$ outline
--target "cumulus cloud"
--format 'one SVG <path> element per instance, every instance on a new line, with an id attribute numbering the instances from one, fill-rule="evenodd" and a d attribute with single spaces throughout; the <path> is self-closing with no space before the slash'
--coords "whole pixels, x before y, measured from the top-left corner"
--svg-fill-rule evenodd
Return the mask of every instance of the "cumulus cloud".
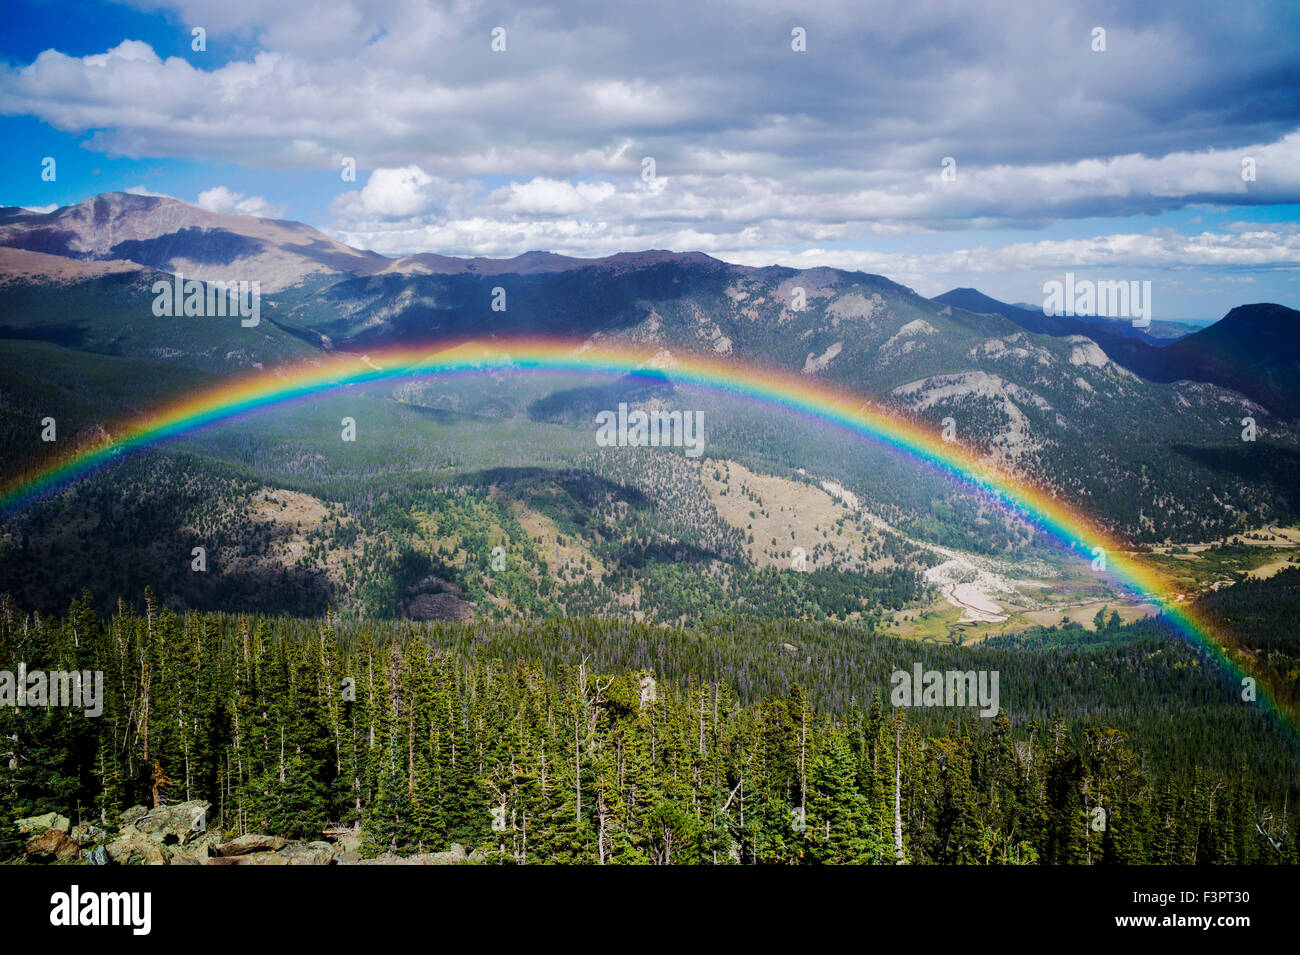
<path id="1" fill-rule="evenodd" d="M 287 206 L 273 204 L 261 196 L 246 196 L 242 193 L 233 192 L 224 186 L 217 186 L 199 193 L 195 204 L 208 211 L 219 213 L 256 216 L 266 218 L 281 218 L 286 214 Z"/>
<path id="2" fill-rule="evenodd" d="M 1206 232 L 1192 236 L 1145 234 L 1111 234 L 1079 239 L 1013 243 L 999 247 L 979 246 L 942 253 L 918 254 L 813 249 L 800 252 L 772 250 L 719 250 L 720 257 L 743 264 L 759 265 L 780 264 L 803 268 L 825 266 L 876 272 L 893 276 L 959 275 L 1018 271 L 1033 272 L 1082 268 L 1169 269 L 1191 267 L 1259 269 L 1300 268 L 1300 230 L 1292 223 L 1284 229 L 1246 235 L 1223 232 Z"/>
<path id="3" fill-rule="evenodd" d="M 331 207 L 338 214 L 364 220 L 409 217 L 425 211 L 436 203 L 445 184 L 413 165 L 394 169 L 379 169 L 372 171 L 363 189 L 338 196 Z"/>
<path id="4" fill-rule="evenodd" d="M 617 189 L 613 182 L 603 181 L 571 183 L 542 177 L 537 177 L 525 182 L 514 182 L 492 194 L 496 205 L 506 214 L 557 216 L 595 213 L 603 204 L 616 197 Z"/>
<path id="5" fill-rule="evenodd" d="M 135 195 L 168 198 L 174 198 L 165 193 L 153 191 L 141 184 L 129 187 L 123 190 L 126 193 Z"/>
<path id="6" fill-rule="evenodd" d="M 77 57 L 49 49 L 27 65 L 0 65 L 0 112 L 36 115 L 62 131 L 90 133 L 89 145 L 112 155 L 225 160 L 260 166 L 336 168 L 337 156 L 355 156 L 363 169 L 420 167 L 441 178 L 538 176 L 568 182 L 593 174 L 636 174 L 643 156 L 654 156 L 663 174 L 851 183 L 865 200 L 887 199 L 896 216 L 908 192 L 925 192 L 943 156 L 955 157 L 961 171 L 1000 171 L 1006 187 L 1028 167 L 1053 177 L 1063 197 L 1038 215 L 1078 214 L 1065 198 L 1106 197 L 1089 214 L 1127 210 L 1163 193 L 1149 182 L 1140 159 L 1278 143 L 1296 128 L 1300 85 L 1287 41 L 1300 21 L 1294 2 L 1265 3 L 1251 18 L 1223 9 L 1188 14 L 1182 0 L 1153 0 L 1145 4 L 1007 2 L 948 9 L 902 0 L 871 6 L 840 0 L 794 15 L 809 37 L 804 54 L 790 49 L 791 14 L 786 5 L 748 0 L 662 0 L 651 13 L 639 5 L 540 2 L 509 13 L 462 1 L 439 5 L 352 0 L 327 7 L 305 0 L 260 4 L 239 0 L 140 0 L 207 28 L 214 44 L 225 32 L 258 52 L 207 68 L 127 39 L 104 53 Z M 1257 191 L 1293 194 L 1294 182 L 1261 165 Z M 1216 191 L 1217 174 L 1201 183 L 1181 181 L 1174 196 Z M 1091 51 L 1091 28 L 1101 19 L 1108 24 L 1108 52 Z M 495 26 L 507 29 L 507 51 L 493 54 L 488 43 Z M 1016 209 L 1029 222 L 1037 210 Z"/>
<path id="7" fill-rule="evenodd" d="M 1156 269 L 1195 266 L 1249 269 L 1295 267 L 1294 228 L 1255 221 L 1257 206 L 1300 202 L 1300 82 L 1290 38 L 1300 33 L 1300 7 L 1291 0 L 1263 0 L 1248 17 L 1226 5 L 1188 10 L 1185 1 L 1015 0 L 966 5 L 832 0 L 796 10 L 776 0 L 663 0 L 654 6 L 541 0 L 509 10 L 468 1 L 348 0 L 323 6 L 313 0 L 134 0 L 135 5 L 208 30 L 210 49 L 240 50 L 232 58 L 164 57 L 134 38 L 90 56 L 47 50 L 28 63 L 0 63 L 0 114 L 35 116 L 106 154 L 338 172 L 342 157 L 354 158 L 365 179 L 332 197 L 330 232 L 347 243 L 390 254 L 430 251 L 504 257 L 537 248 L 590 256 L 638 248 L 698 249 L 749 264 L 834 265 L 905 276 L 1078 267 L 1122 256 Z M 996 229 L 1041 229 L 1059 221 L 1167 214 L 1192 206 L 1241 209 L 1239 225 L 1194 236 L 1098 229 L 1095 239 L 1054 238 L 987 248 L 976 236 L 952 254 L 864 250 L 909 235 Z M 281 208 L 219 186 L 199 196 L 205 209 L 274 216 Z M 1091 50 L 1092 27 L 1107 26 L 1107 52 Z M 791 50 L 793 26 L 806 28 L 807 52 Z M 490 50 L 495 27 L 506 28 L 507 51 Z M 955 159 L 955 179 L 939 175 L 943 158 Z M 641 178 L 645 158 L 653 158 L 656 176 Z"/>
<path id="8" fill-rule="evenodd" d="M 1136 265 L 1167 268 L 1195 265 L 1257 268 L 1296 262 L 1295 227 L 1235 222 L 1220 232 L 1186 235 L 1177 231 L 1107 235 L 1098 238 L 1014 243 L 994 250 L 978 247 L 929 257 L 823 248 L 919 231 L 1008 225 L 1028 215 L 1068 216 L 1084 206 L 1104 203 L 1136 181 L 1162 195 L 1148 197 L 1141 209 L 1150 212 L 1232 196 L 1248 202 L 1255 184 L 1241 180 L 1236 152 L 1213 150 L 1152 159 L 1136 156 L 1058 166 L 961 170 L 951 183 L 936 175 L 920 184 L 878 182 L 854 191 L 832 175 L 799 181 L 735 174 L 602 178 L 570 182 L 539 176 L 491 188 L 446 182 L 417 167 L 374 171 L 363 189 L 338 196 L 332 208 L 338 219 L 331 231 L 341 241 L 393 255 L 435 249 L 450 254 L 505 256 L 536 248 L 585 257 L 634 248 L 698 249 L 747 264 L 827 265 L 887 272 L 964 268 L 974 271 L 1077 266 L 1126 259 Z M 1277 168 L 1279 181 L 1300 175 L 1285 158 L 1300 150 L 1300 133 L 1274 145 L 1249 147 L 1261 164 Z"/>

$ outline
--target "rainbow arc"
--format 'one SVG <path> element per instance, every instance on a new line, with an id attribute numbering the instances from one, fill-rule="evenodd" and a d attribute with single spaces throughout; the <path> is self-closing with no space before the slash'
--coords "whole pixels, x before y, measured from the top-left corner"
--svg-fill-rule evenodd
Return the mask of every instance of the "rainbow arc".
<path id="1" fill-rule="evenodd" d="M 672 380 L 822 420 L 900 453 L 959 480 L 1064 545 L 1079 548 L 1087 561 L 1105 555 L 1105 575 L 1129 593 L 1158 604 L 1174 629 L 1237 680 L 1256 679 L 1259 704 L 1278 717 L 1293 741 L 1300 740 L 1300 716 L 1280 704 L 1276 688 L 1238 663 L 1230 645 L 1189 604 L 1178 600 L 1163 575 L 1082 511 L 1020 476 L 998 468 L 972 449 L 943 438 L 928 425 L 822 381 L 756 365 L 694 354 L 653 352 L 622 345 L 546 339 L 512 339 L 429 346 L 402 345 L 358 355 L 340 354 L 279 368 L 191 394 L 120 425 L 108 439 L 92 447 L 78 449 L 0 484 L 0 512 L 8 513 L 83 476 L 127 453 L 251 413 L 340 388 L 419 378 L 480 374 L 503 370 L 627 375 L 654 369 L 666 372 Z"/>

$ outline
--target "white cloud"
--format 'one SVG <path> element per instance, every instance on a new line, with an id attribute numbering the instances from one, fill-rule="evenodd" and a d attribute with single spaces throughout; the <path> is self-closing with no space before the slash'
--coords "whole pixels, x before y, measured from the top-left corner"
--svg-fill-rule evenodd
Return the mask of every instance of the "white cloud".
<path id="1" fill-rule="evenodd" d="M 575 184 L 548 178 L 536 177 L 526 182 L 513 182 L 494 193 L 492 198 L 503 212 L 525 215 L 575 215 L 596 212 L 600 204 L 615 197 L 617 190 L 615 185 L 608 181 L 586 181 Z"/>
<path id="2" fill-rule="evenodd" d="M 344 194 L 336 198 L 332 207 L 336 214 L 362 219 L 385 219 L 410 217 L 428 210 L 438 199 L 444 184 L 428 174 L 417 165 L 391 169 L 381 168 L 373 171 L 362 189 Z"/>
<path id="3" fill-rule="evenodd" d="M 273 204 L 261 196 L 246 197 L 243 193 L 234 192 L 223 186 L 217 186 L 199 193 L 196 203 L 199 207 L 212 212 L 256 216 L 266 218 L 282 218 L 287 212 L 287 206 Z"/>
<path id="4" fill-rule="evenodd" d="M 1119 262 L 1126 269 L 1175 269 L 1187 267 L 1262 269 L 1300 267 L 1300 225 L 1292 223 L 1273 232 L 1250 237 L 1224 232 L 1206 232 L 1192 236 L 1141 234 L 1115 234 L 1076 239 L 1013 243 L 999 247 L 978 246 L 941 253 L 913 254 L 843 250 L 806 252 L 744 249 L 718 250 L 718 257 L 741 264 L 760 265 L 780 264 L 803 268 L 819 266 L 855 269 L 895 276 L 965 275 L 987 273 L 1052 271 L 1073 268 L 1115 268 Z"/>
<path id="5" fill-rule="evenodd" d="M 363 168 L 426 174 L 445 183 L 495 175 L 538 182 L 512 189 L 519 214 L 585 215 L 589 206 L 618 211 L 610 196 L 588 196 L 572 184 L 589 176 L 636 177 L 642 156 L 655 156 L 661 177 L 696 180 L 688 222 L 706 217 L 834 220 L 842 201 L 845 223 L 881 235 L 979 225 L 1039 225 L 1052 218 L 1145 213 L 1205 202 L 1249 205 L 1300 199 L 1295 110 L 1286 104 L 1292 54 L 1271 16 L 1190 15 L 1178 1 L 1152 0 L 1139 12 L 1109 11 L 1109 53 L 1091 53 L 1092 4 L 1017 2 L 947 9 L 901 0 L 878 7 L 830 0 L 805 14 L 809 52 L 791 53 L 786 8 L 753 0 L 663 0 L 652 12 L 620 4 L 573 5 L 545 0 L 509 12 L 460 0 L 439 4 L 351 0 L 322 7 L 308 0 L 135 0 L 208 29 L 210 44 L 229 36 L 256 51 L 245 59 L 163 58 L 137 39 L 84 58 L 47 50 L 27 65 L 0 64 L 0 113 L 34 115 L 111 155 L 226 161 L 264 167 L 336 169 L 338 156 L 354 156 Z M 361 196 L 338 200 L 351 217 L 398 218 L 426 213 L 439 202 L 417 181 L 372 179 Z M 937 163 L 946 155 L 958 159 L 958 181 L 940 184 Z M 508 29 L 508 52 L 491 53 L 490 30 L 500 24 Z M 1241 181 L 1240 160 L 1256 159 L 1258 181 Z M 1250 58 L 1223 56 L 1223 49 L 1251 49 Z M 1024 56 L 1026 49 L 1051 49 L 1051 56 Z"/>
<path id="6" fill-rule="evenodd" d="M 148 196 L 166 198 L 174 198 L 167 194 L 154 191 L 149 189 L 142 184 L 128 187 L 122 191 L 130 194 L 144 196 Z"/>
<path id="7" fill-rule="evenodd" d="M 998 249 L 979 246 L 928 255 L 850 250 L 875 238 L 943 229 L 954 206 L 965 210 L 961 224 L 978 227 L 1003 221 L 986 214 L 998 202 L 1013 214 L 1017 204 L 1073 203 L 1089 181 L 1102 191 L 1115 188 L 1090 162 L 1052 178 L 1039 169 L 966 171 L 957 183 L 923 182 L 912 191 L 874 184 L 845 193 L 836 173 L 792 182 L 739 174 L 661 176 L 649 184 L 633 177 L 588 179 L 574 183 L 541 176 L 492 188 L 443 181 L 416 167 L 375 171 L 363 190 L 342 194 L 331 207 L 339 218 L 331 233 L 344 242 L 392 255 L 432 250 L 455 255 L 511 256 L 533 248 L 591 257 L 640 248 L 699 249 L 743 264 L 827 265 L 893 274 L 1035 270 L 1126 262 L 1134 267 L 1173 268 L 1192 266 L 1260 268 L 1296 264 L 1300 252 L 1295 223 L 1235 225 L 1190 236 L 1171 229 L 1006 244 Z M 1232 164 L 1215 152 L 1194 156 L 1179 154 L 1158 162 L 1123 156 L 1105 165 L 1128 168 L 1172 191 L 1180 181 L 1217 175 L 1220 188 L 1232 188 Z M 1271 147 L 1259 147 L 1260 155 L 1271 155 Z"/>
<path id="8" fill-rule="evenodd" d="M 29 63 L 0 63 L 0 114 L 33 115 L 111 156 L 162 157 L 272 169 L 338 171 L 341 156 L 354 157 L 368 178 L 332 198 L 332 234 L 350 244 L 390 254 L 428 251 L 506 257 L 537 247 L 586 257 L 642 248 L 696 249 L 750 264 L 833 265 L 908 277 L 1029 272 L 1127 261 L 1134 267 L 1288 268 L 1296 266 L 1296 225 L 1252 221 L 1255 206 L 1300 202 L 1300 151 L 1290 7 L 1263 0 L 1254 16 L 1186 10 L 1185 0 L 1149 0 L 1139 8 L 1106 8 L 1109 52 L 1093 55 L 1087 43 L 1098 12 L 1092 2 L 1020 0 L 942 8 L 912 0 L 826 0 L 798 14 L 810 41 L 806 55 L 789 50 L 789 6 L 772 0 L 664 0 L 653 7 L 544 0 L 507 9 L 460 0 L 346 0 L 323 7 L 313 0 L 132 0 L 208 30 L 210 50 L 238 50 L 236 57 L 160 57 L 148 44 L 129 39 L 102 53 L 78 57 L 48 49 Z M 1203 211 L 1238 207 L 1243 222 L 1195 235 L 1106 231 L 1087 239 L 1045 239 L 989 248 L 973 237 L 952 253 L 862 250 L 907 235 L 1003 228 L 1038 229 L 1060 220 L 1159 214 L 1191 206 Z M 283 215 L 283 207 L 218 186 L 199 195 L 203 208 L 266 216 Z M 508 52 L 490 52 L 490 30 L 499 24 L 508 30 Z M 956 157 L 957 180 L 940 180 L 939 161 Z M 657 179 L 640 179 L 645 156 L 655 158 Z M 1255 160 L 1255 181 L 1240 178 L 1246 157 Z"/>

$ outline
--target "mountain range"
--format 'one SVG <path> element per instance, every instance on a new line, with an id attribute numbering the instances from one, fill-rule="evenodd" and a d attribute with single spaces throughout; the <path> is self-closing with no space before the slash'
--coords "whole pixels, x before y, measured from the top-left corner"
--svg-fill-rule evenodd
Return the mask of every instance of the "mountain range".
<path id="1" fill-rule="evenodd" d="M 1300 414 L 1300 330 L 1296 310 L 1270 303 L 1239 306 L 1208 327 L 1178 338 L 1170 344 L 1146 338 L 1129 323 L 1053 315 L 1003 303 L 967 287 L 936 296 L 934 301 L 969 311 L 1000 315 L 1031 332 L 1055 336 L 1083 335 L 1095 341 L 1110 359 L 1150 381 L 1167 383 L 1182 380 L 1212 383 L 1245 394 L 1276 413 L 1292 417 Z"/>
<path id="2" fill-rule="evenodd" d="M 311 288 L 314 296 L 287 296 L 295 305 L 284 315 L 283 327 L 338 348 L 365 347 L 376 342 L 464 335 L 483 326 L 486 279 L 513 278 L 511 308 L 492 316 L 490 334 L 525 332 L 576 336 L 624 332 L 653 337 L 657 302 L 672 302 L 684 286 L 697 300 L 701 293 L 727 295 L 729 310 L 749 319 L 756 327 L 705 321 L 700 328 L 676 328 L 678 344 L 703 345 L 721 354 L 749 349 L 769 358 L 773 344 L 764 333 L 799 321 L 790 307 L 797 276 L 806 282 L 810 316 L 822 313 L 817 303 L 852 283 L 926 315 L 920 296 L 881 277 L 830 269 L 755 268 L 725 264 L 702 253 L 643 252 L 588 259 L 532 251 L 509 259 L 457 258 L 427 252 L 393 258 L 343 245 L 305 224 L 214 213 L 165 197 L 112 193 L 43 214 L 13 207 L 0 210 L 0 275 L 11 281 L 70 281 L 164 270 L 200 280 L 258 280 L 264 293 Z M 997 326 L 972 320 L 971 315 L 996 315 L 1029 332 L 1055 337 L 1088 337 L 1114 362 L 1151 382 L 1200 381 L 1237 391 L 1281 416 L 1300 414 L 1300 330 L 1295 309 L 1267 303 L 1239 306 L 1217 323 L 1165 345 L 1124 322 L 1052 315 L 1001 302 L 967 287 L 936 296 L 932 302 L 957 312 L 965 331 L 997 331 Z M 871 318 L 838 301 L 830 318 Z M 823 350 L 805 353 L 803 361 L 835 360 Z M 817 346 L 816 333 L 804 327 L 799 338 Z"/>
<path id="3" fill-rule="evenodd" d="M 115 529 L 81 530 L 74 553 L 99 554 L 103 538 L 131 538 L 127 513 L 195 535 L 194 493 L 205 486 L 205 522 L 232 535 L 228 553 L 269 554 L 268 534 L 288 534 L 276 565 L 286 574 L 307 568 L 330 579 L 295 610 L 315 610 L 344 590 L 390 610 L 413 603 L 457 604 L 476 584 L 438 562 L 465 560 L 466 543 L 420 530 L 429 499 L 401 498 L 433 479 L 487 490 L 482 503 L 504 535 L 515 520 L 561 550 L 569 545 L 570 578 L 525 587 L 560 587 L 572 602 L 590 599 L 591 582 L 627 601 L 677 600 L 666 583 L 636 576 L 655 563 L 655 553 L 753 567 L 782 559 L 797 525 L 757 538 L 755 516 L 802 485 L 824 483 L 877 516 L 910 546 L 1013 552 L 1028 538 L 942 478 L 811 426 L 781 421 L 714 396 L 691 399 L 710 406 L 709 465 L 687 468 L 661 455 L 652 466 L 594 459 L 585 429 L 592 408 L 620 400 L 636 403 L 683 401 L 672 383 L 672 355 L 699 351 L 721 360 L 773 366 L 850 389 L 939 426 L 953 418 L 959 437 L 1001 465 L 1084 507 L 1110 530 L 1135 542 L 1206 541 L 1300 513 L 1300 311 L 1273 304 L 1242 305 L 1210 327 L 1162 345 L 1115 330 L 1106 323 L 1047 316 L 963 288 L 929 299 L 888 278 L 832 268 L 732 265 L 699 252 L 627 252 L 592 260 L 535 251 L 504 260 L 423 253 L 393 258 L 353 249 L 304 224 L 208 212 L 173 199 L 113 192 L 46 213 L 0 208 L 0 347 L 5 351 L 0 436 L 8 449 L 6 468 L 18 471 L 52 452 L 32 439 L 32 423 L 49 414 L 75 441 L 110 433 L 119 419 L 238 374 L 278 370 L 328 353 L 364 353 L 384 345 L 520 336 L 627 343 L 661 355 L 665 382 L 656 385 L 577 379 L 553 383 L 500 374 L 474 383 L 410 383 L 367 397 L 382 424 L 369 430 L 364 462 L 342 458 L 309 409 L 289 409 L 178 444 L 162 471 L 139 472 L 137 509 L 117 505 Z M 261 320 L 172 318 L 155 315 L 153 285 L 177 273 L 202 282 L 260 282 Z M 33 510 L 0 565 L 26 547 L 63 545 L 50 509 L 77 505 L 56 500 Z M 747 494 L 771 477 L 768 503 L 747 516 L 730 512 L 726 475 L 746 474 Z M 597 500 L 620 512 L 643 511 L 645 524 L 629 531 L 600 530 L 583 515 Z M 255 488 L 279 488 L 309 516 L 306 527 L 275 524 L 276 509 Z M 821 558 L 828 569 L 865 560 L 826 544 Z M 147 503 L 150 487 L 168 486 L 176 512 Z M 404 592 L 367 590 L 382 569 Z M 316 404 L 343 415 L 348 396 L 323 397 Z M 1259 439 L 1243 441 L 1242 418 L 1256 419 Z M 885 544 L 864 530 L 859 545 L 876 554 Z M 257 591 L 256 575 L 237 585 L 240 594 Z M 147 554 L 134 555 L 140 568 L 161 567 Z M 386 509 L 402 499 L 400 521 Z"/>

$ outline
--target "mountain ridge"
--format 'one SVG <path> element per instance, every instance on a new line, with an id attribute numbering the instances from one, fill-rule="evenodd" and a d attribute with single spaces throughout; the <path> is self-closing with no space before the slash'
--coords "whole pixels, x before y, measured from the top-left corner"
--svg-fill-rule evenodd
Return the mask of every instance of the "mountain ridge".
<path id="1" fill-rule="evenodd" d="M 1109 359 L 1152 382 L 1198 381 L 1217 385 L 1242 393 L 1286 418 L 1300 416 L 1300 311 L 1274 303 L 1258 303 L 1236 306 L 1220 320 L 1168 344 L 1158 344 L 1115 331 L 1097 322 L 1036 312 L 998 301 L 972 288 L 957 288 L 932 299 L 947 305 L 1001 315 L 1028 331 L 1057 337 L 1080 335 L 1093 339 Z"/>
<path id="2" fill-rule="evenodd" d="M 386 345 L 513 337 L 624 345 L 664 360 L 664 386 L 651 390 L 580 373 L 554 380 L 511 369 L 481 379 L 392 382 L 322 394 L 186 438 L 95 486 L 110 500 L 135 487 L 134 503 L 66 559 L 92 551 L 113 573 L 124 572 L 143 521 L 152 521 L 151 539 L 192 541 L 181 515 L 203 503 L 205 528 L 232 528 L 211 550 L 242 570 L 222 578 L 220 593 L 178 564 L 172 590 L 219 603 L 265 579 L 298 580 L 305 607 L 344 593 L 356 605 L 397 614 L 451 574 L 444 527 L 464 526 L 456 585 L 480 588 L 470 599 L 490 611 L 481 527 L 486 516 L 524 552 L 545 544 L 552 571 L 513 569 L 504 606 L 538 609 L 563 587 L 567 609 L 588 613 L 636 606 L 674 620 L 688 591 L 698 614 L 743 599 L 752 608 L 796 599 L 793 589 L 769 600 L 766 568 L 788 564 L 790 547 L 807 536 L 813 566 L 836 574 L 808 578 L 819 606 L 861 612 L 862 566 L 901 600 L 916 582 L 870 526 L 840 534 L 834 503 L 800 497 L 828 483 L 886 521 L 895 537 L 994 556 L 1036 547 L 1033 534 L 1005 522 L 954 484 L 810 421 L 801 423 L 707 390 L 673 384 L 672 357 L 688 353 L 826 382 L 955 435 L 989 463 L 1087 509 L 1100 525 L 1137 544 L 1211 539 L 1300 513 L 1292 476 L 1300 454 L 1300 433 L 1242 392 L 1208 383 L 1144 380 L 1084 334 L 1030 331 L 977 297 L 969 309 L 928 299 L 885 276 L 840 269 L 736 266 L 699 252 L 648 250 L 588 260 L 537 251 L 502 260 L 422 254 L 394 259 L 350 249 L 299 223 L 212 214 L 171 200 L 115 195 L 44 214 L 0 212 L 0 330 L 8 371 L 0 381 L 0 436 L 34 463 L 53 449 L 33 439 L 32 422 L 57 417 L 61 436 L 110 432 L 124 419 L 236 376 L 270 375 L 336 351 L 361 357 Z M 690 406 L 707 414 L 711 466 L 697 469 L 672 455 L 607 459 L 592 452 L 591 417 L 623 401 L 649 407 Z M 171 285 L 170 267 L 195 280 L 273 278 L 261 294 L 261 321 L 250 329 L 231 316 L 155 315 L 153 284 Z M 1283 354 L 1291 309 L 1249 305 L 1197 340 L 1181 359 L 1219 378 L 1281 331 L 1269 354 Z M 452 483 L 483 491 L 476 503 L 428 494 Z M 248 480 L 300 496 L 266 508 Z M 81 504 L 71 495 L 49 505 L 82 528 Z M 361 425 L 362 442 L 339 442 L 338 423 L 349 416 Z M 1259 444 L 1240 441 L 1242 416 L 1260 420 Z M 51 555 L 62 545 L 32 518 L 34 536 Z M 345 510 L 366 526 L 366 539 L 337 521 Z M 323 561 L 304 577 L 298 562 Z M 18 535 L 14 560 L 27 567 Z M 1212 367 L 1216 348 L 1230 368 Z M 713 578 L 714 560 L 731 568 Z"/>
<path id="3" fill-rule="evenodd" d="M 957 288 L 930 300 L 880 274 L 827 268 L 757 267 L 728 263 L 698 251 L 642 250 L 589 259 L 534 250 L 509 258 L 459 258 L 430 251 L 394 257 L 352 248 L 301 222 L 212 212 L 169 197 L 107 192 L 48 212 L 0 207 L 0 279 L 9 283 L 72 282 L 139 270 L 178 273 L 201 281 L 259 279 L 263 293 L 284 295 L 287 307 L 274 318 L 289 333 L 328 348 L 366 348 L 389 342 L 461 337 L 491 328 L 493 334 L 540 334 L 575 338 L 614 333 L 640 344 L 698 348 L 726 358 L 769 360 L 854 385 L 866 371 L 886 391 L 940 372 L 967 372 L 965 354 L 996 337 L 1003 349 L 1017 330 L 1060 339 L 1079 337 L 1094 342 L 1109 361 L 1150 382 L 1199 381 L 1236 391 L 1281 416 L 1300 417 L 1300 312 L 1273 304 L 1239 306 L 1226 318 L 1170 344 L 1156 345 L 1120 324 L 1044 314 L 995 300 L 973 288 Z M 508 284 L 509 306 L 499 308 L 488 281 Z M 954 345 L 947 358 L 928 364 L 917 356 L 934 355 L 940 341 Z"/>

